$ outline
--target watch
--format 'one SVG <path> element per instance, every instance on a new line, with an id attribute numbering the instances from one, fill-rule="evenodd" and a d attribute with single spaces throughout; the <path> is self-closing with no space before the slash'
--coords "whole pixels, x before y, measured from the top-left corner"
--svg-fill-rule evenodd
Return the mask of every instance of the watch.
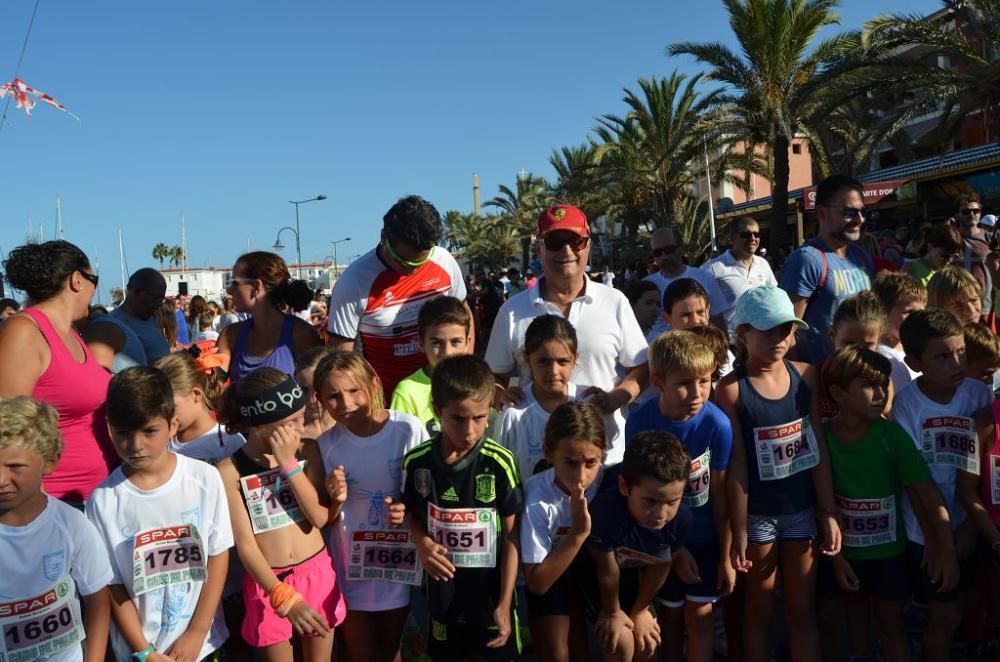
<path id="1" fill-rule="evenodd" d="M 141 651 L 133 653 L 131 657 L 132 662 L 145 662 L 150 654 L 156 650 L 155 645 L 150 643 L 146 648 Z"/>

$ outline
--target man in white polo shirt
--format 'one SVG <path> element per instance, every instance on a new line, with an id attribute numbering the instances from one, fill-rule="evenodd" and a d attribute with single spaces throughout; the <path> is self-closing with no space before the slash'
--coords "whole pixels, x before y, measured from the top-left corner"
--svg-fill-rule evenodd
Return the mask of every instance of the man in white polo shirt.
<path id="1" fill-rule="evenodd" d="M 726 330 L 725 315 L 732 306 L 724 298 L 713 276 L 704 270 L 684 264 L 684 245 L 677 226 L 665 226 L 656 229 L 650 238 L 651 254 L 654 262 L 659 269 L 643 279 L 656 284 L 660 292 L 661 304 L 664 293 L 668 286 L 675 281 L 686 278 L 696 280 L 708 292 L 711 318 L 711 323 L 722 330 Z M 670 328 L 662 318 L 654 326 L 651 337 L 658 335 Z"/>
<path id="2" fill-rule="evenodd" d="M 714 277 L 719 289 L 726 301 L 727 310 L 723 315 L 729 327 L 735 302 L 745 291 L 764 285 L 777 286 L 777 281 L 767 260 L 756 254 L 760 244 L 760 231 L 758 222 L 748 215 L 733 220 L 729 227 L 731 242 L 731 248 L 720 255 L 710 260 L 702 268 Z M 734 332 L 730 325 L 729 332 Z"/>
<path id="3" fill-rule="evenodd" d="M 508 300 L 501 308 L 492 329 L 485 357 L 502 387 L 507 387 L 511 375 L 516 375 L 522 388 L 531 377 L 522 356 L 526 329 L 534 317 L 546 314 L 561 315 L 573 325 L 577 333 L 579 359 L 572 378 L 574 383 L 594 387 L 592 401 L 607 414 L 613 414 L 616 430 L 611 430 L 607 459 L 610 464 L 620 463 L 624 449 L 624 408 L 644 389 L 648 382 L 647 343 L 626 297 L 618 290 L 587 278 L 585 268 L 588 262 L 591 235 L 585 214 L 571 205 L 556 205 L 545 211 L 539 218 L 537 248 L 544 272 L 535 285 Z M 511 389 L 509 400 L 519 400 L 522 394 Z M 619 381 L 616 367 L 621 365 L 626 374 Z"/>

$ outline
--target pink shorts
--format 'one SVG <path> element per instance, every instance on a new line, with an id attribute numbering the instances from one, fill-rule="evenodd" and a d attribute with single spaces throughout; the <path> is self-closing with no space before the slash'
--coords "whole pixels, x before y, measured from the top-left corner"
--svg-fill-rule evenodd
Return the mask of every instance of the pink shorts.
<path id="1" fill-rule="evenodd" d="M 325 616 L 331 628 L 341 624 L 346 614 L 346 604 L 336 583 L 336 576 L 329 553 L 325 547 L 317 554 L 295 566 L 273 569 L 278 578 L 296 589 L 302 596 L 305 602 Z M 252 577 L 250 573 L 246 573 L 243 578 L 242 590 L 245 606 L 245 615 L 241 629 L 241 633 L 245 641 L 255 647 L 260 648 L 290 640 L 293 634 L 293 627 L 288 619 L 280 616 L 271 608 L 269 598 L 262 588 Z"/>

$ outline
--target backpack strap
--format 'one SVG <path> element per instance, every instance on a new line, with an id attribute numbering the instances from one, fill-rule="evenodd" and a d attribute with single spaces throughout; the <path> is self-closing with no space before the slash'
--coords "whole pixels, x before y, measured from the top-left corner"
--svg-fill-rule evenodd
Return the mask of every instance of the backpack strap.
<path id="1" fill-rule="evenodd" d="M 808 300 L 810 303 L 819 297 L 821 292 L 825 286 L 828 277 L 829 269 L 828 261 L 824 251 L 816 244 L 814 239 L 807 240 L 806 245 L 814 249 L 819 255 L 822 266 L 822 270 L 820 279 L 816 288 Z"/>

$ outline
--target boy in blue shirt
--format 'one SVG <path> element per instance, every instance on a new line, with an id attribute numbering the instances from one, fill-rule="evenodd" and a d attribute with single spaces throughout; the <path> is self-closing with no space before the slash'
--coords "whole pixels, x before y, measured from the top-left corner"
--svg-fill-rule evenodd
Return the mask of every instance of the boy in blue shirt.
<path id="1" fill-rule="evenodd" d="M 726 415 L 709 400 L 716 361 L 714 351 L 703 339 L 687 331 L 671 331 L 658 337 L 649 348 L 651 379 L 660 396 L 644 404 L 630 415 L 626 424 L 626 444 L 641 430 L 663 430 L 678 436 L 692 459 L 682 502 L 692 512 L 692 524 L 685 546 L 695 560 L 695 583 L 686 583 L 674 572 L 658 593 L 659 620 L 664 640 L 664 660 L 681 660 L 683 656 L 683 629 L 687 627 L 687 659 L 696 662 L 712 660 L 714 627 L 713 604 L 732 591 L 736 573 L 729 562 L 730 535 L 726 494 L 726 476 L 732 444 L 732 427 Z"/>

